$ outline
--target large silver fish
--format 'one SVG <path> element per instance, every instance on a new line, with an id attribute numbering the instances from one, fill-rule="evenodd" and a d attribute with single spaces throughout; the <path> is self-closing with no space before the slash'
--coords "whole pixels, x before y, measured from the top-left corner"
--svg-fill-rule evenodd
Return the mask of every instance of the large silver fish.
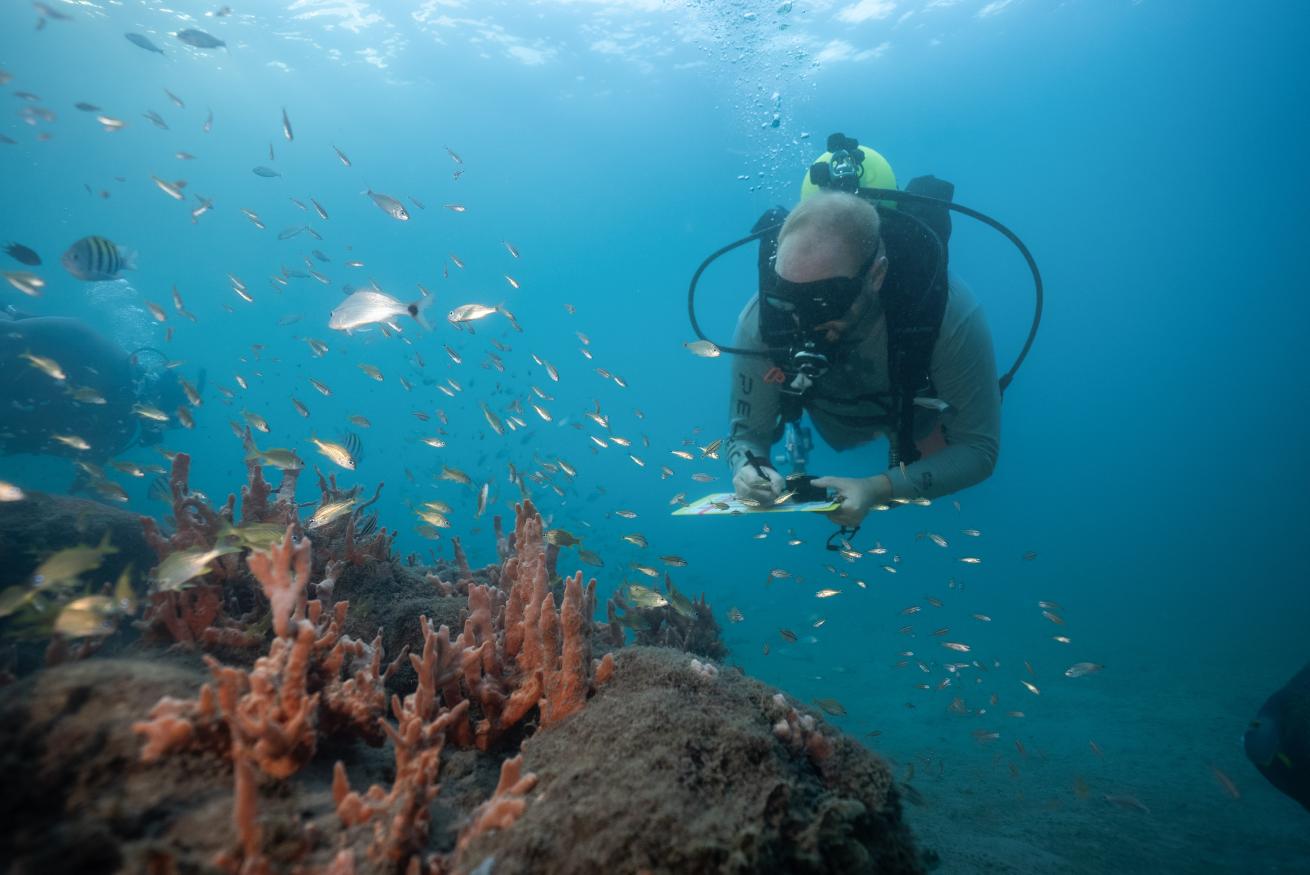
<path id="1" fill-rule="evenodd" d="M 136 266 L 136 254 L 102 237 L 96 236 L 88 236 L 73 243 L 61 258 L 61 263 L 72 276 L 82 281 L 108 281 L 118 279 L 120 270 L 134 270 Z"/>
<path id="2" fill-rule="evenodd" d="M 431 327 L 426 318 L 425 312 L 434 297 L 426 295 L 415 301 L 404 303 L 374 288 L 355 291 L 330 314 L 329 328 L 350 332 L 368 325 L 390 321 L 401 315 L 410 315 L 426 329 Z"/>

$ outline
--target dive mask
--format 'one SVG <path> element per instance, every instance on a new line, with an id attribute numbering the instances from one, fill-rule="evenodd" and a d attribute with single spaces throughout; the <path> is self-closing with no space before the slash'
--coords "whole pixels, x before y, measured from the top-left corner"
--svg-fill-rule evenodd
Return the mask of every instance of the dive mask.
<path id="1" fill-rule="evenodd" d="M 874 246 L 874 252 L 852 277 L 832 277 L 804 283 L 791 282 L 774 273 L 771 287 L 760 290 L 759 307 L 761 337 L 767 345 L 777 347 L 793 347 L 807 339 L 822 343 L 822 333 L 818 327 L 844 318 L 860 294 L 867 276 L 877 259 L 880 246 Z"/>

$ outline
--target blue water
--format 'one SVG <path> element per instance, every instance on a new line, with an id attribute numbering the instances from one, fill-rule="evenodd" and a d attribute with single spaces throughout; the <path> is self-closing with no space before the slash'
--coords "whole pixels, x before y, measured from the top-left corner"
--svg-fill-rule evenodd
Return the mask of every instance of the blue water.
<path id="1" fill-rule="evenodd" d="M 605 558 L 598 589 L 607 596 L 649 558 L 673 552 L 689 560 L 674 581 L 713 603 L 735 665 L 803 699 L 837 697 L 850 713 L 833 721 L 893 759 L 927 798 L 908 817 L 950 871 L 1310 871 L 1310 819 L 1247 764 L 1237 739 L 1252 713 L 1306 661 L 1310 597 L 1303 581 L 1308 465 L 1300 447 L 1310 380 L 1298 343 L 1310 324 L 1302 274 L 1307 15 L 1292 4 L 1126 2 L 537 2 L 256 2 L 214 18 L 218 4 L 51 3 L 72 18 L 32 30 L 38 13 L 21 2 L 0 9 L 2 131 L 0 237 L 36 248 L 47 287 L 35 300 L 4 286 L 3 302 L 33 314 L 86 317 L 127 347 L 158 346 L 193 383 L 204 368 L 209 382 L 193 431 L 169 430 L 162 445 L 195 456 L 192 487 L 223 497 L 245 480 L 241 448 L 227 424 L 251 410 L 271 423 L 259 445 L 289 447 L 328 468 L 307 440 L 359 433 L 364 460 L 339 481 L 384 486 L 380 523 L 400 530 L 397 554 L 449 555 L 448 535 L 459 533 L 478 562 L 495 558 L 488 518 L 475 519 L 476 491 L 434 478 L 443 463 L 492 484 L 492 512 L 512 515 L 507 462 L 526 474 L 562 457 L 579 472 L 531 489 L 543 512 Z M 882 151 L 903 181 L 927 172 L 955 181 L 957 198 L 1015 228 L 1038 258 L 1048 290 L 1040 337 L 1005 399 L 1001 462 L 988 482 L 947 499 L 870 518 L 858 546 L 890 549 L 851 565 L 820 548 L 831 527 L 819 517 L 777 516 L 764 540 L 759 519 L 671 519 L 670 498 L 731 487 L 721 463 L 683 463 L 668 451 L 725 434 L 728 361 L 687 354 L 686 281 L 706 253 L 744 234 L 765 207 L 795 204 L 801 175 L 835 129 Z M 1018 351 L 1033 311 L 1031 284 L 1018 254 L 992 231 L 958 219 L 951 263 L 983 301 L 1003 369 Z M 432 290 L 436 330 L 345 335 L 326 326 L 344 284 L 373 281 L 405 301 Z M 752 253 L 719 262 L 698 301 L 701 322 L 723 343 L 754 284 Z M 77 282 L 57 265 L 64 248 L 92 233 L 139 252 L 139 270 L 108 286 Z M 0 478 L 28 490 L 65 491 L 74 473 L 68 458 L 0 457 Z M 935 691 L 951 656 L 930 633 L 940 626 L 969 642 L 988 668 Z M 882 470 L 884 444 L 838 455 L 820 447 L 811 470 L 864 477 Z M 441 317 L 464 302 L 505 303 L 525 329 L 517 334 L 497 315 L 459 333 Z M 414 531 L 413 505 L 434 498 L 452 503 L 455 527 L 434 542 Z M 214 200 L 198 223 L 150 181 L 153 174 Z M 596 448 L 585 412 L 597 404 L 632 447 Z M 518 398 L 528 428 L 495 436 L 479 405 L 501 413 Z M 314 266 L 332 280 L 268 281 L 284 266 L 300 270 L 313 247 L 332 259 Z M 224 38 L 230 50 L 190 50 L 170 34 L 189 26 Z M 141 481 L 111 472 L 141 513 L 166 514 Z M 397 223 L 360 194 L 368 187 L 405 201 L 412 219 Z M 74 102 L 87 100 L 128 124 L 109 133 Z M 963 528 L 978 528 L 978 566 L 961 564 Z M 533 384 L 551 395 L 549 424 L 528 409 Z M 56 120 L 27 126 L 17 112 L 30 104 L 54 109 Z M 509 345 L 503 374 L 484 366 L 493 338 Z M 1105 664 L 1102 673 L 1071 681 L 1062 670 L 1080 660 Z M 1133 794 L 1151 813 L 1107 805 L 1104 794 Z M 175 285 L 198 322 L 180 320 L 168 301 Z M 279 230 L 306 223 L 324 236 L 277 240 Z M 438 432 L 437 410 L 449 418 L 443 450 L 418 442 Z M 1064 626 L 1042 619 L 1038 599 L 1059 602 Z M 146 33 L 166 54 L 145 53 L 122 35 Z M 326 222 L 292 203 L 312 196 L 330 212 Z M 1227 796 L 1211 766 L 1233 778 L 1242 798 Z M 234 295 L 228 273 L 248 284 L 253 304 Z M 986 714 L 949 714 L 953 695 Z M 158 463 L 153 449 L 133 448 L 123 458 Z M 330 353 L 314 359 L 305 338 L 325 339 Z M 163 304 L 169 321 L 154 323 L 144 302 Z M 644 551 L 620 539 L 636 530 L 651 541 Z M 951 541 L 945 551 L 915 534 L 932 531 Z M 435 388 L 450 377 L 463 387 L 452 399 Z M 843 594 L 820 602 L 813 589 L 831 584 Z M 554 383 L 532 354 L 559 368 Z M 281 134 L 284 106 L 296 139 Z M 318 497 L 309 475 L 299 497 Z"/>

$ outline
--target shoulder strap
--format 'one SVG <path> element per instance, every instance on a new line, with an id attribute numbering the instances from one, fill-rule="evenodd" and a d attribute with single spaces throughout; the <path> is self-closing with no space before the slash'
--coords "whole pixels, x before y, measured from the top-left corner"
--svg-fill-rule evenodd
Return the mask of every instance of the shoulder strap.
<path id="1" fill-rule="evenodd" d="M 752 234 L 771 229 L 760 238 L 758 258 L 759 288 L 760 292 L 768 292 L 774 288 L 776 276 L 774 268 L 778 245 L 778 233 L 788 214 L 788 210 L 781 206 L 776 206 L 764 212 L 751 229 Z"/>
<path id="2" fill-rule="evenodd" d="M 889 374 L 897 423 L 895 433 L 890 436 L 889 464 L 911 463 L 920 457 L 914 443 L 914 397 L 931 386 L 929 369 L 947 299 L 948 283 L 948 244 L 951 228 L 948 208 L 914 203 L 905 203 L 897 209 L 879 208 L 889 261 L 888 274 L 881 294 L 888 327 Z M 949 202 L 955 189 L 951 183 L 930 176 L 914 178 L 904 190 Z"/>
<path id="3" fill-rule="evenodd" d="M 760 239 L 757 261 L 759 294 L 766 294 L 772 291 L 776 284 L 775 263 L 778 245 L 778 234 L 782 224 L 788 216 L 788 210 L 781 206 L 776 206 L 764 212 L 752 227 L 751 234 L 770 229 Z M 792 393 L 782 393 L 781 397 L 780 419 L 774 439 L 776 441 L 781 435 L 784 426 L 799 419 L 803 410 L 803 404 L 800 396 Z"/>

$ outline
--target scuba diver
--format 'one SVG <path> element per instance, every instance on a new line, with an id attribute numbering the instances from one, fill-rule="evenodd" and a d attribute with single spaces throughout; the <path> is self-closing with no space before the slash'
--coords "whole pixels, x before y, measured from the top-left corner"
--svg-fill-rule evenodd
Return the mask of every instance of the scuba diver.
<path id="1" fill-rule="evenodd" d="M 869 511 L 899 502 L 940 497 L 979 483 L 991 475 L 999 455 L 1002 393 L 1030 348 L 1040 319 L 1042 288 L 1035 262 L 1018 237 L 990 217 L 952 202 L 954 185 L 931 176 L 917 178 L 900 192 L 890 165 L 879 153 L 838 132 L 803 178 L 800 203 L 790 213 L 778 206 L 764 213 L 749 236 L 715 252 L 701 265 L 690 284 L 689 307 L 693 329 L 706 342 L 694 314 L 695 285 L 710 262 L 736 247 L 759 239 L 759 292 L 740 313 L 733 345 L 718 348 L 734 355 L 726 452 L 737 497 L 766 504 L 795 489 L 798 500 L 836 500 L 841 505 L 828 516 L 843 528 L 835 536 L 852 537 Z M 948 271 L 947 247 L 953 210 L 993 226 L 1015 244 L 1027 260 L 1037 289 L 1037 310 L 1026 345 L 1012 368 L 998 381 L 990 331 L 978 303 L 964 283 Z M 864 477 L 813 477 L 803 472 L 810 431 L 798 423 L 804 411 L 827 444 L 841 452 L 887 435 L 890 447 L 887 470 Z M 772 464 L 790 457 L 796 470 L 785 479 Z M 785 435 L 787 455 L 771 461 L 770 450 Z"/>
<path id="2" fill-rule="evenodd" d="M 185 393 L 173 369 L 145 366 L 147 355 L 164 356 L 156 350 L 146 347 L 131 354 L 83 320 L 65 317 L 28 316 L 8 307 L 0 314 L 0 452 L 74 456 L 85 460 L 102 462 L 132 446 L 158 444 L 168 424 L 141 414 L 152 409 L 170 411 L 186 403 Z M 35 357 L 55 363 L 63 374 L 61 379 L 33 365 Z M 90 446 L 81 450 L 81 441 Z M 203 371 L 198 382 L 203 387 Z"/>

